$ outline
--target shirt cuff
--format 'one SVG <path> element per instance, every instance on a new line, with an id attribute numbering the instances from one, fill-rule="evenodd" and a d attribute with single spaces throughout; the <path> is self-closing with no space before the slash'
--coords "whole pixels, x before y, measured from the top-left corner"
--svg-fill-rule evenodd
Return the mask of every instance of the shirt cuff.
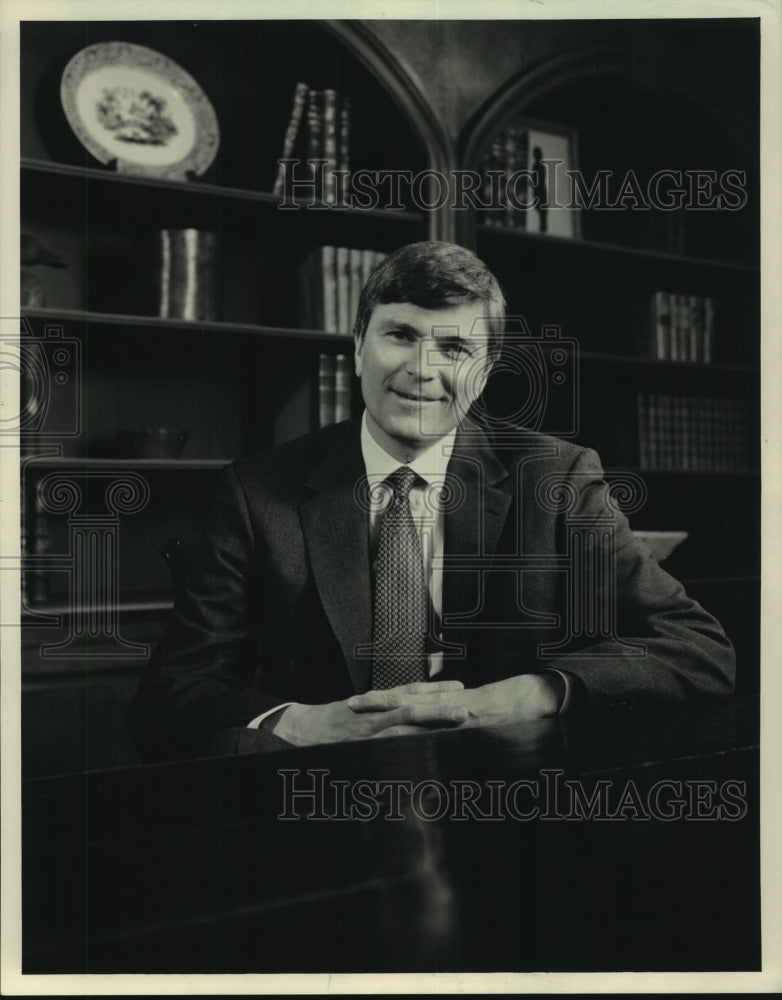
<path id="1" fill-rule="evenodd" d="M 254 729 L 258 729 L 263 721 L 270 716 L 275 713 L 294 704 L 294 702 L 289 702 L 280 704 L 260 715 L 256 717 L 247 724 L 247 728 Z"/>
<path id="2" fill-rule="evenodd" d="M 561 706 L 559 707 L 558 714 L 561 715 L 565 714 L 568 710 L 572 700 L 572 684 L 567 674 L 555 668 L 546 668 L 547 671 L 556 673 L 563 679 L 565 686 L 565 692 Z"/>

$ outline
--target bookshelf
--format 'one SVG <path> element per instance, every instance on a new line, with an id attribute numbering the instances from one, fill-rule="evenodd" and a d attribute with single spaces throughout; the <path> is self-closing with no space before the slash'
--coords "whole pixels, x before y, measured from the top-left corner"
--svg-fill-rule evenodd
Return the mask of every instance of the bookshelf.
<path id="1" fill-rule="evenodd" d="M 296 270 L 315 247 L 329 245 L 386 252 L 437 231 L 434 221 L 406 204 L 386 210 L 315 204 L 287 211 L 273 187 L 295 86 L 300 81 L 317 90 L 334 88 L 351 101 L 350 157 L 353 168 L 419 171 L 446 161 L 448 140 L 432 112 L 384 47 L 361 24 L 281 21 L 137 22 L 27 22 L 21 30 L 21 228 L 67 264 L 62 270 L 39 269 L 45 302 L 23 309 L 23 321 L 34 338 L 45 340 L 49 332 L 80 345 L 81 369 L 77 396 L 53 393 L 40 440 L 23 457 L 23 505 L 28 559 L 23 638 L 26 719 L 45 720 L 60 737 L 27 747 L 26 764 L 31 773 L 73 766 L 99 766 L 134 760 L 129 745 L 108 747 L 107 726 L 93 724 L 101 711 L 115 720 L 108 729 L 122 732 L 121 716 L 148 648 L 165 625 L 171 606 L 171 580 L 157 549 L 170 536 L 196 539 L 211 501 L 216 477 L 226 461 L 309 430 L 317 423 L 317 381 L 321 354 L 352 356 L 352 338 L 299 325 Z M 59 100 L 60 77 L 67 62 L 85 46 L 119 39 L 164 53 L 196 79 L 216 111 L 221 137 L 217 157 L 202 176 L 183 182 L 118 174 L 91 158 L 68 129 Z M 161 229 L 194 229 L 213 233 L 217 244 L 214 308 L 207 320 L 160 317 L 149 293 L 143 242 Z M 116 593 L 108 603 L 95 592 L 85 601 L 72 593 L 68 562 L 85 508 L 93 521 L 105 517 L 118 548 Z M 189 436 L 180 457 L 150 459 L 129 457 L 118 436 L 124 429 L 186 427 Z M 40 492 L 47 483 L 72 483 L 87 506 L 58 514 L 41 508 Z M 114 519 L 105 505 L 107 484 L 124 479 L 145 496 L 138 509 Z M 74 751 L 57 710 L 58 702 L 73 707 L 69 727 L 103 734 L 91 748 Z M 85 612 L 90 605 L 100 628 L 108 622 L 131 645 L 124 649 L 99 635 L 84 646 Z M 69 657 L 41 653 L 69 641 Z M 78 396 L 80 407 L 75 434 L 71 412 Z M 77 374 L 71 365 L 65 372 L 72 387 Z"/>
<path id="2" fill-rule="evenodd" d="M 299 268 L 321 246 L 386 253 L 415 239 L 454 239 L 472 248 L 492 267 L 510 296 L 510 314 L 521 313 L 532 331 L 553 323 L 576 344 L 579 376 L 576 439 L 599 450 L 608 471 L 634 471 L 647 481 L 649 500 L 632 522 L 635 528 L 689 531 L 690 537 L 668 564 L 725 623 L 745 662 L 756 662 L 760 484 L 755 453 L 742 470 L 642 468 L 640 461 L 637 400 L 640 394 L 742 400 L 748 408 L 750 438 L 757 441 L 759 382 L 759 270 L 757 164 L 752 151 L 716 108 L 704 109 L 681 82 L 687 74 L 682 46 L 671 68 L 671 90 L 638 76 L 640 40 L 651 33 L 643 26 L 590 25 L 589 38 L 611 37 L 611 45 L 579 44 L 577 24 L 426 24 L 421 38 L 404 22 L 228 21 L 138 22 L 26 22 L 21 31 L 21 226 L 68 265 L 42 275 L 46 303 L 22 310 L 30 331 L 40 338 L 52 326 L 81 345 L 85 389 L 78 434 L 50 437 L 44 451 L 24 457 L 23 480 L 27 510 L 43 477 L 55 473 L 83 480 L 125 472 L 145 480 L 151 496 L 143 509 L 122 519 L 118 614 L 123 634 L 140 643 L 154 643 L 170 612 L 171 586 L 157 547 L 171 535 L 194 539 L 208 508 L 216 476 L 227 461 L 312 429 L 318 420 L 317 386 L 323 357 L 352 356 L 352 338 L 301 324 Z M 685 241 L 665 247 L 649 214 L 582 211 L 574 238 L 482 224 L 477 211 L 419 210 L 405 197 L 398 208 L 310 207 L 288 212 L 272 189 L 297 82 L 317 90 L 334 89 L 351 100 L 351 167 L 389 171 L 479 169 L 493 137 L 517 116 L 557 124 L 577 135 L 577 165 L 582 171 L 635 169 L 644 177 L 659 167 L 747 169 L 749 207 L 743 212 L 704 213 L 685 223 Z M 67 60 L 87 45 L 118 38 L 163 52 L 193 75 L 215 108 L 221 131 L 219 154 L 202 176 L 185 182 L 121 175 L 93 160 L 70 132 L 59 105 L 59 79 Z M 215 233 L 218 248 L 214 315 L 200 321 L 158 316 L 149 298 L 141 246 L 151 231 L 192 228 Z M 24 630 L 26 684 L 35 700 L 34 719 L 70 685 L 86 691 L 96 671 L 129 687 L 144 658 L 127 661 L 40 660 L 39 643 L 56 641 L 74 609 L 63 572 L 52 572 L 46 600 L 29 606 L 32 627 Z M 658 360 L 644 351 L 650 299 L 658 291 L 713 298 L 718 304 L 712 363 Z M 118 444 L 120 430 L 181 426 L 190 432 L 182 455 L 166 459 L 130 458 Z M 499 374 L 491 380 L 485 398 L 498 416 L 513 412 L 529 387 L 522 377 Z M 48 515 L 47 554 L 68 551 L 68 519 Z M 573 401 L 560 398 L 543 429 L 559 430 Z M 47 418 L 55 429 L 71 397 L 56 397 Z M 685 36 L 687 29 L 670 22 L 657 31 Z M 736 33 L 722 44 L 753 51 Z M 739 685 L 749 691 L 756 682 L 749 666 Z M 49 767 L 34 747 L 31 767 Z M 47 615 L 59 619 L 61 629 L 42 624 Z M 756 109 L 747 105 L 740 114 L 750 123 Z"/>
<path id="3" fill-rule="evenodd" d="M 694 171 L 703 167 L 744 170 L 748 200 L 742 211 L 676 212 L 676 226 L 660 226 L 661 211 L 620 212 L 581 207 L 571 238 L 525 230 L 525 220 L 486 225 L 478 212 L 461 219 L 461 237 L 492 267 L 509 295 L 509 315 L 522 314 L 532 332 L 553 324 L 574 342 L 579 374 L 574 440 L 598 449 L 608 472 L 631 471 L 646 481 L 647 505 L 630 519 L 635 528 L 688 531 L 689 537 L 665 565 L 722 621 L 738 649 L 740 691 L 757 686 L 760 486 L 759 425 L 760 371 L 758 151 L 742 141 L 713 108 L 698 104 L 684 88 L 676 91 L 677 70 L 671 72 L 671 88 L 642 79 L 627 47 L 595 49 L 591 58 L 564 55 L 516 76 L 481 106 L 464 129 L 460 144 L 463 167 L 479 170 L 488 163 L 515 120 L 554 122 L 577 135 L 577 166 L 587 178 L 608 167 L 612 177 L 625 178 L 630 170 L 643 182 L 657 170 Z M 708 296 L 715 305 L 711 360 L 666 360 L 654 357 L 652 304 L 660 291 L 702 303 Z M 510 377 L 488 385 L 489 407 L 503 413 L 512 409 L 518 381 Z M 542 423 L 555 427 L 568 423 L 562 398 L 553 402 Z M 703 330 L 692 333 L 684 318 L 684 336 L 700 339 L 695 356 L 702 357 Z M 749 123 L 757 113 L 757 106 L 745 109 Z"/>
<path id="4" fill-rule="evenodd" d="M 312 88 L 338 88 L 352 103 L 351 161 L 354 168 L 420 170 L 442 159 L 442 140 L 430 113 L 385 51 L 358 25 L 305 22 L 26 23 L 22 32 L 22 154 L 20 185 L 22 229 L 64 259 L 67 268 L 44 274 L 45 305 L 22 310 L 29 329 L 40 338 L 50 327 L 81 343 L 85 392 L 80 434 L 57 440 L 58 460 L 74 472 L 95 471 L 114 461 L 153 477 L 175 503 L 176 481 L 193 493 L 193 480 L 202 477 L 198 492 L 208 491 L 214 469 L 227 460 L 309 430 L 318 418 L 313 390 L 321 353 L 351 355 L 352 339 L 329 330 L 302 329 L 297 304 L 296 269 L 316 247 L 328 244 L 383 252 L 429 235 L 431 219 L 405 206 L 389 210 L 313 204 L 294 210 L 282 210 L 283 196 L 272 191 L 294 88 L 301 78 Z M 86 45 L 119 38 L 163 52 L 193 74 L 215 108 L 222 133 L 218 156 L 201 177 L 179 182 L 119 174 L 94 162 L 69 131 L 58 102 L 59 77 L 67 61 Z M 216 310 L 206 321 L 160 317 L 147 290 L 142 238 L 163 228 L 192 228 L 215 233 L 218 245 Z M 190 431 L 183 458 L 138 466 L 116 443 L 122 428 L 184 426 Z M 32 483 L 47 459 L 35 459 L 25 470 Z M 55 430 L 60 408 L 71 404 L 57 399 L 47 419 Z"/>

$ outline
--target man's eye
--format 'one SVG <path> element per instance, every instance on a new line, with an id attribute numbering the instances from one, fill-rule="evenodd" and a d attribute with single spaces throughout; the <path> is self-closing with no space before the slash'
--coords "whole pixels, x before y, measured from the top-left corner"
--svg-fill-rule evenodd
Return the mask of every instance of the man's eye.
<path id="1" fill-rule="evenodd" d="M 413 336 L 410 331 L 402 330 L 390 330 L 390 336 L 398 340 L 409 342 L 413 340 Z"/>
<path id="2" fill-rule="evenodd" d="M 445 354 L 451 357 L 457 357 L 469 355 L 469 352 L 465 344 L 461 341 L 448 341 L 450 342 L 445 342 L 440 346 L 440 350 Z"/>

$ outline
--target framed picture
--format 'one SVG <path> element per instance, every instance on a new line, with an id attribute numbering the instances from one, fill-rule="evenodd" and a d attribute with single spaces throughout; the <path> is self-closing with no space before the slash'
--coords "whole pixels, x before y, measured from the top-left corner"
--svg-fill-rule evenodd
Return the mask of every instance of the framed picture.
<path id="1" fill-rule="evenodd" d="M 492 139 L 482 162 L 484 203 L 487 207 L 480 217 L 483 225 L 527 230 L 527 232 L 577 239 L 580 235 L 579 207 L 572 205 L 570 174 L 577 169 L 577 131 L 567 126 L 514 116 Z"/>

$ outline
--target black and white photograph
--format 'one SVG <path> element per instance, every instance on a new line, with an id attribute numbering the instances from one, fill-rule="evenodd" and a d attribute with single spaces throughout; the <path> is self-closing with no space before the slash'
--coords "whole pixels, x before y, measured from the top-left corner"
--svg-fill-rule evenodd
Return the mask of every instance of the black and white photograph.
<path id="1" fill-rule="evenodd" d="M 779 140 L 779 4 L 559 3 L 413 4 L 189 3 L 11 3 L 0 16 L 3 113 L 0 469 L 2 473 L 3 993 L 532 992 L 779 989 L 778 674 L 769 634 L 779 553 L 779 432 L 767 387 L 779 365 Z"/>

